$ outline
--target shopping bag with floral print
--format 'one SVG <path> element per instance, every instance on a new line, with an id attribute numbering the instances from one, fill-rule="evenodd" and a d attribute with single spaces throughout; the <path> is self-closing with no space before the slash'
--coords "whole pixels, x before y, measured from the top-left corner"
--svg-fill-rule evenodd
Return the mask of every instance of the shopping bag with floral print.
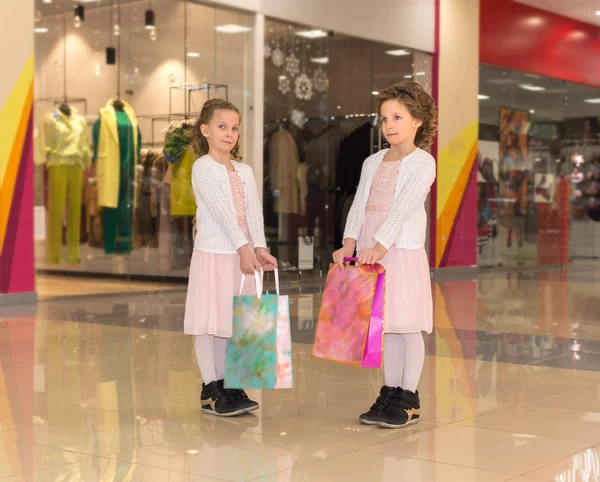
<path id="1" fill-rule="evenodd" d="M 364 368 L 380 368 L 382 359 L 385 291 L 385 269 L 380 264 L 342 267 L 331 263 L 323 295 L 312 352 L 313 357 Z M 345 258 L 346 262 L 356 261 L 356 258 Z"/>
<path id="2" fill-rule="evenodd" d="M 263 294 L 262 276 L 255 272 L 256 295 L 242 296 L 243 276 L 239 296 L 234 297 L 232 338 L 228 339 L 225 368 L 225 387 L 247 389 L 275 389 L 292 388 L 293 383 L 292 366 L 292 351 L 289 302 L 289 297 L 280 295 L 278 270 L 275 270 L 276 295 Z"/>

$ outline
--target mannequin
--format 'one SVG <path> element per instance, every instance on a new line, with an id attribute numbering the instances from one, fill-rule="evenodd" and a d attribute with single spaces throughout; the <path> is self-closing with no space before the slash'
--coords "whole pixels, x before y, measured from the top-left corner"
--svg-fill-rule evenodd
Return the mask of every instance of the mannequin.
<path id="1" fill-rule="evenodd" d="M 65 206 L 67 218 L 67 263 L 78 264 L 80 259 L 81 210 L 83 170 L 89 166 L 91 159 L 87 131 L 87 125 L 85 119 L 79 115 L 76 109 L 71 107 L 65 102 L 43 118 L 38 132 L 38 158 L 47 163 L 48 169 L 48 224 L 47 261 L 51 264 L 61 263 L 62 240 Z"/>
<path id="2" fill-rule="evenodd" d="M 106 254 L 127 254 L 131 252 L 132 243 L 133 210 L 135 202 L 135 169 L 140 157 L 141 139 L 137 119 L 133 110 L 126 102 L 118 99 L 109 101 L 101 111 L 93 130 L 94 146 L 94 161 L 97 167 L 98 187 L 98 205 L 102 207 L 104 248 Z"/>

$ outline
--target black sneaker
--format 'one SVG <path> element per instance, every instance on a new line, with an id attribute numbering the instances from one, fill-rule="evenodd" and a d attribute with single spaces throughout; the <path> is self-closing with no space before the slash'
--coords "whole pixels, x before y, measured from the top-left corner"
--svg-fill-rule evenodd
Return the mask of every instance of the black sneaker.
<path id="1" fill-rule="evenodd" d="M 239 415 L 244 413 L 247 411 L 242 408 L 240 403 L 230 394 L 219 386 L 219 382 L 215 381 L 210 383 L 207 385 L 203 384 L 201 396 L 201 405 L 203 412 L 214 415 L 228 417 Z"/>
<path id="2" fill-rule="evenodd" d="M 418 423 L 420 414 L 420 403 L 418 391 L 414 393 L 407 390 L 402 391 L 400 388 L 400 391 L 392 396 L 387 408 L 377 423 L 379 427 L 394 429 L 413 424 Z"/>
<path id="3" fill-rule="evenodd" d="M 367 413 L 362 414 L 359 418 L 360 422 L 367 425 L 377 425 L 379 421 L 383 420 L 385 410 L 386 410 L 390 403 L 392 396 L 398 392 L 402 394 L 402 389 L 387 386 L 383 386 L 380 391 L 380 395 Z"/>
<path id="4" fill-rule="evenodd" d="M 257 410 L 259 406 L 258 402 L 251 400 L 243 389 L 224 389 L 224 380 L 222 379 L 217 382 L 219 382 L 219 386 L 231 395 L 241 406 L 245 411 L 249 412 Z"/>

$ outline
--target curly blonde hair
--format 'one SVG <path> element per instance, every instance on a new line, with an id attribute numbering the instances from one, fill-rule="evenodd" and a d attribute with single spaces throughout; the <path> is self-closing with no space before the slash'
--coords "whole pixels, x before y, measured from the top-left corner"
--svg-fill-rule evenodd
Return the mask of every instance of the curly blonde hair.
<path id="1" fill-rule="evenodd" d="M 217 110 L 228 110 L 237 113 L 240 117 L 241 123 L 241 115 L 239 109 L 232 103 L 223 99 L 211 99 L 204 103 L 202 110 L 198 118 L 194 124 L 190 135 L 191 145 L 193 149 L 198 156 L 203 156 L 209 153 L 209 146 L 207 138 L 201 132 L 201 125 L 206 124 L 211 120 Z M 242 161 L 239 144 L 240 140 L 239 138 L 231 153 L 233 160 Z"/>
<path id="2" fill-rule="evenodd" d="M 416 146 L 429 152 L 437 130 L 438 110 L 431 95 L 424 90 L 420 83 L 412 81 L 408 81 L 395 84 L 389 87 L 380 93 L 377 98 L 377 111 L 380 116 L 383 103 L 392 100 L 396 100 L 405 105 L 413 117 L 423 122 L 416 133 L 415 142 Z"/>

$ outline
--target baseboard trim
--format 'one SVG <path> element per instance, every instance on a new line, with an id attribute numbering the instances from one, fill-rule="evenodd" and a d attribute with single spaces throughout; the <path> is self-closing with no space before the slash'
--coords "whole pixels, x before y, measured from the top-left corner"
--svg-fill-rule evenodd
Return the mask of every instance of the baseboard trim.
<path id="1" fill-rule="evenodd" d="M 38 297 L 36 292 L 31 292 L 27 293 L 5 294 L 0 294 L 0 307 L 6 307 L 20 305 L 35 305 L 38 301 Z"/>

